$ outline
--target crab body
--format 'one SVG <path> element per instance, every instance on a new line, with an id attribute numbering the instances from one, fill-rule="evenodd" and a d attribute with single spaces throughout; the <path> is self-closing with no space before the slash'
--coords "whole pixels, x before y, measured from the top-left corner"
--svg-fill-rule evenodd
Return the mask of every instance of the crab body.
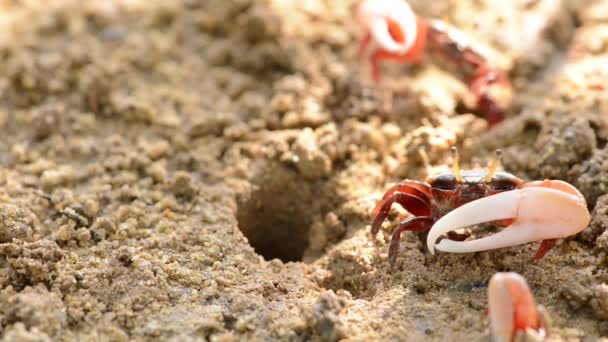
<path id="1" fill-rule="evenodd" d="M 571 184 L 557 180 L 534 181 L 526 183 L 510 173 L 496 171 L 500 150 L 492 165 L 489 172 L 474 170 L 460 172 L 458 165 L 457 151 L 453 148 L 454 158 L 453 171 L 440 174 L 432 177 L 426 182 L 406 180 L 390 188 L 373 210 L 374 221 L 372 225 L 372 236 L 376 236 L 393 203 L 398 203 L 416 217 L 404 220 L 393 232 L 389 249 L 389 261 L 392 267 L 398 253 L 401 233 L 405 231 L 429 231 L 427 238 L 428 249 L 434 254 L 435 249 L 448 252 L 460 253 L 482 251 L 510 246 L 535 241 L 543 241 L 533 260 L 539 260 L 554 246 L 557 240 L 579 232 L 588 225 L 590 218 L 584 198 Z M 497 225 L 508 227 L 496 234 L 476 240 L 464 241 L 467 237 L 455 233 L 454 230 L 491 221 Z M 442 239 L 436 246 L 436 241 L 445 233 L 449 239 Z"/>
<path id="2" fill-rule="evenodd" d="M 423 182 L 412 180 L 406 180 L 390 188 L 376 206 L 373 212 L 374 220 L 372 227 L 372 236 L 376 235 L 387 216 L 393 203 L 398 203 L 416 216 L 402 222 L 393 234 L 389 251 L 389 262 L 393 265 L 398 252 L 401 233 L 408 230 L 417 231 L 427 231 L 442 217 L 453 210 L 469 202 L 504 191 L 512 190 L 523 183 L 520 179 L 507 172 L 497 172 L 490 182 L 482 182 L 487 173 L 480 170 L 466 170 L 461 172 L 462 180 L 458 181 L 455 172 L 447 172 L 436 175 Z M 461 240 L 462 236 L 449 232 L 450 237 Z"/>
<path id="3" fill-rule="evenodd" d="M 504 191 L 513 190 L 522 183 L 522 180 L 507 172 L 496 172 L 493 178 L 488 182 L 483 181 L 488 172 L 481 170 L 463 170 L 461 173 L 462 181 L 459 182 L 454 172 L 447 172 L 436 175 L 427 180 L 431 190 L 432 198 L 432 217 L 437 220 L 449 212 L 469 202 Z"/>
<path id="4" fill-rule="evenodd" d="M 504 104 L 498 102 L 508 102 L 509 92 L 509 82 L 504 72 L 492 66 L 483 55 L 468 42 L 464 34 L 448 26 L 441 21 L 429 20 L 416 16 L 405 0 L 362 0 L 359 5 L 357 15 L 360 23 L 366 31 L 360 47 L 359 54 L 361 60 L 369 58 L 372 70 L 372 78 L 377 84 L 381 79 L 380 62 L 384 60 L 412 63 L 420 63 L 426 55 L 435 56 L 445 64 L 458 71 L 474 96 L 476 109 L 485 116 L 491 127 L 504 119 Z M 369 45 L 374 45 L 373 50 Z M 372 51 L 368 56 L 368 50 Z"/>

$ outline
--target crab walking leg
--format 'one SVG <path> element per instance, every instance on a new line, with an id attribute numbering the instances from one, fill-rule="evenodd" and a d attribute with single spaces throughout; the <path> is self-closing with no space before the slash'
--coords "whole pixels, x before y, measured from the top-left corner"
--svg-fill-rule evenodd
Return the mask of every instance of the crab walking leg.
<path id="1" fill-rule="evenodd" d="M 431 217 L 423 216 L 421 217 L 416 217 L 410 218 L 400 223 L 399 227 L 393 233 L 389 249 L 389 262 L 392 268 L 393 267 L 397 257 L 399 249 L 401 233 L 404 231 L 413 231 L 418 232 L 427 230 L 433 225 L 434 219 Z"/>
<path id="2" fill-rule="evenodd" d="M 510 272 L 508 273 L 496 273 L 490 280 L 488 287 L 488 293 L 489 315 L 493 341 L 499 341 L 510 342 L 516 333 L 529 329 L 543 329 L 534 299 L 528 286 L 524 278 L 520 274 Z M 547 331 L 542 331 L 543 335 Z"/>
<path id="3" fill-rule="evenodd" d="M 423 183 L 415 181 L 410 180 L 406 180 L 388 189 L 385 193 L 382 198 L 377 204 L 372 213 L 373 216 L 377 216 L 380 211 L 386 200 L 394 194 L 398 192 L 405 193 L 418 197 L 422 200 L 429 206 L 432 204 L 430 199 L 432 195 L 429 186 Z"/>
<path id="4" fill-rule="evenodd" d="M 366 57 L 366 53 L 372 38 L 371 33 L 366 33 L 360 45 L 359 51 L 358 54 L 360 60 L 362 60 Z"/>
<path id="5" fill-rule="evenodd" d="M 504 110 L 498 106 L 496 102 L 491 96 L 486 93 L 481 93 L 477 101 L 477 106 L 485 115 L 490 127 L 494 126 L 501 122 L 504 118 Z"/>
<path id="6" fill-rule="evenodd" d="M 372 237 L 375 237 L 382 225 L 382 224 L 388 215 L 392 205 L 395 202 L 399 203 L 404 208 L 416 216 L 426 216 L 430 214 L 431 210 L 429 204 L 419 197 L 417 196 L 402 192 L 397 192 L 386 199 L 378 210 L 374 212 L 376 216 L 372 225 Z"/>
<path id="7" fill-rule="evenodd" d="M 550 249 L 554 247 L 557 241 L 557 239 L 547 239 L 542 241 L 537 252 L 532 259 L 533 261 L 537 261 L 541 259 Z"/>
<path id="8" fill-rule="evenodd" d="M 534 241 L 563 238 L 582 231 L 588 224 L 591 219 L 584 200 L 580 193 L 575 194 L 546 187 L 534 187 L 530 186 L 489 196 L 466 204 L 447 214 L 437 221 L 428 233 L 427 244 L 429 250 L 433 255 L 435 248 L 446 252 L 461 253 L 474 252 L 494 249 L 516 245 Z M 499 233 L 476 240 L 460 242 L 445 239 L 435 246 L 436 239 L 449 231 L 481 223 L 494 221 L 513 218 L 513 223 Z"/>

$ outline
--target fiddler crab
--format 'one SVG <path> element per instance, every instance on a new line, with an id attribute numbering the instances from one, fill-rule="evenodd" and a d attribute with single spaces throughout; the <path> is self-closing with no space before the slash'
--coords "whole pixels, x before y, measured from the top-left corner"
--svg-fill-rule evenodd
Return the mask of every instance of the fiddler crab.
<path id="1" fill-rule="evenodd" d="M 416 16 L 406 1 L 402 0 L 364 0 L 359 3 L 357 12 L 358 20 L 366 32 L 360 47 L 359 54 L 361 60 L 369 56 L 372 69 L 372 78 L 377 84 L 381 78 L 379 62 L 383 60 L 391 60 L 403 62 L 419 63 L 427 53 L 435 56 L 461 73 L 475 99 L 475 106 L 479 112 L 485 116 L 490 126 L 494 126 L 504 119 L 504 105 L 498 104 L 505 101 L 509 87 L 509 82 L 505 73 L 491 66 L 483 55 L 469 44 L 462 33 L 451 28 L 441 21 L 429 20 Z M 366 54 L 371 42 L 375 46 L 370 55 Z"/>
<path id="2" fill-rule="evenodd" d="M 535 336 L 539 340 L 544 338 L 548 335 L 549 331 L 548 315 L 542 306 L 536 305 L 532 294 L 525 279 L 517 273 L 510 272 L 508 273 L 497 273 L 492 276 L 489 282 L 488 289 L 489 315 L 491 332 L 493 341 L 500 342 L 507 342 L 524 340 L 526 336 Z"/>
<path id="3" fill-rule="evenodd" d="M 517 177 L 507 172 L 497 171 L 502 151 L 497 150 L 488 172 L 480 170 L 460 170 L 457 150 L 454 146 L 451 151 L 453 160 L 452 171 L 441 173 L 431 177 L 425 182 L 405 180 L 390 188 L 376 205 L 372 213 L 374 219 L 371 231 L 373 239 L 377 235 L 393 204 L 397 203 L 415 216 L 405 220 L 394 230 L 389 249 L 389 262 L 392 267 L 398 254 L 401 233 L 405 231 L 423 232 L 428 230 L 427 245 L 429 250 L 433 255 L 436 249 L 440 251 L 456 253 L 478 252 L 543 240 L 533 260 L 539 260 L 555 245 L 557 240 L 578 233 L 588 225 L 590 217 L 583 195 L 569 183 L 559 180 L 534 181 L 525 183 Z M 486 222 L 494 222 L 497 226 L 507 226 L 498 233 L 478 239 L 465 241 L 467 237 L 452 231 Z M 444 234 L 448 235 L 436 245 L 436 241 Z"/>

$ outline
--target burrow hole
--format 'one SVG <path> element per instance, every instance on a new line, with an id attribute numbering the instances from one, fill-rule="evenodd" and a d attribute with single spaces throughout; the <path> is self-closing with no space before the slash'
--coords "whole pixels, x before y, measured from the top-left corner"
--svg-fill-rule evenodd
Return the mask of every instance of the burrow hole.
<path id="1" fill-rule="evenodd" d="M 313 218 L 320 211 L 323 195 L 318 193 L 319 185 L 305 179 L 296 171 L 279 164 L 269 163 L 260 168 L 255 174 L 252 181 L 254 188 L 251 193 L 239 196 L 237 217 L 240 229 L 256 252 L 268 260 L 276 258 L 285 262 L 302 261 L 305 252 L 309 245 L 309 233 Z"/>

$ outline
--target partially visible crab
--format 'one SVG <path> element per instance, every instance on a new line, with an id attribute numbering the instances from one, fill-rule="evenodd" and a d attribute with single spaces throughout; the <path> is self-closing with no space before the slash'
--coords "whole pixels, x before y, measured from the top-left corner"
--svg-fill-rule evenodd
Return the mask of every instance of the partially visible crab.
<path id="1" fill-rule="evenodd" d="M 453 171 L 441 173 L 430 178 L 425 182 L 406 180 L 390 188 L 373 210 L 372 236 L 375 237 L 388 214 L 393 203 L 397 203 L 415 216 L 404 221 L 394 230 L 389 249 L 389 263 L 393 265 L 399 250 L 400 236 L 403 231 L 429 231 L 426 244 L 433 255 L 435 248 L 442 251 L 460 253 L 482 251 L 543 240 L 533 260 L 540 260 L 555 244 L 557 239 L 578 233 L 588 225 L 590 218 L 584 197 L 571 184 L 558 180 L 548 180 L 525 183 L 510 173 L 497 171 L 501 154 L 500 149 L 488 172 L 478 170 L 460 171 L 457 150 L 452 147 L 453 159 Z M 477 240 L 463 241 L 467 237 L 453 233 L 454 230 L 485 222 L 494 222 L 498 225 L 507 227 L 498 233 Z M 445 233 L 450 239 L 445 238 L 435 245 L 436 240 Z"/>
<path id="2" fill-rule="evenodd" d="M 429 20 L 416 16 L 406 1 L 402 0 L 362 0 L 359 5 L 357 13 L 358 19 L 365 31 L 365 35 L 362 41 L 359 53 L 361 59 L 368 58 L 367 51 L 372 42 L 375 46 L 369 57 L 372 69 L 372 77 L 376 83 L 380 81 L 381 75 L 379 62 L 383 60 L 392 60 L 402 62 L 419 63 L 423 58 L 425 54 L 432 54 L 453 67 L 466 82 L 475 99 L 475 108 L 485 116 L 490 126 L 497 124 L 503 120 L 505 103 L 498 102 L 508 102 L 510 85 L 508 79 L 504 72 L 492 66 L 481 53 L 467 42 L 465 36 L 460 32 L 448 27 L 445 23 L 434 20 Z"/>
<path id="3" fill-rule="evenodd" d="M 531 335 L 542 339 L 548 335 L 549 331 L 547 314 L 543 307 L 536 305 L 534 299 L 525 279 L 520 274 L 510 272 L 508 273 L 497 273 L 492 276 L 489 282 L 488 293 L 489 315 L 492 339 L 497 342 L 505 342 L 520 341 L 527 335 Z"/>

